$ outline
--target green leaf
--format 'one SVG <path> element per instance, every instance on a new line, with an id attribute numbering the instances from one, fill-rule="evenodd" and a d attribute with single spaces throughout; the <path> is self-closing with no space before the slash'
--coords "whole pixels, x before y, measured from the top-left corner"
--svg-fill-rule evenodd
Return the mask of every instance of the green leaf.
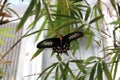
<path id="1" fill-rule="evenodd" d="M 89 57 L 85 60 L 84 61 L 85 64 L 90 64 L 91 62 L 92 61 L 96 59 L 96 57 L 94 56 L 90 56 L 92 57 Z"/>
<path id="2" fill-rule="evenodd" d="M 120 17 L 120 7 L 119 3 L 117 3 L 118 14 Z"/>
<path id="3" fill-rule="evenodd" d="M 109 68 L 105 62 L 102 62 L 103 69 L 106 76 L 108 80 L 113 80 L 110 72 L 108 68 Z"/>
<path id="4" fill-rule="evenodd" d="M 95 72 L 97 64 L 97 62 L 92 68 L 90 74 L 89 80 L 94 80 Z"/>
<path id="5" fill-rule="evenodd" d="M 26 21 L 30 15 L 30 14 L 32 11 L 37 1 L 38 0 L 32 0 L 29 6 L 25 12 L 25 13 L 18 26 L 17 25 L 16 31 L 19 31 L 23 26 Z"/>
<path id="6" fill-rule="evenodd" d="M 103 80 L 102 69 L 101 63 L 98 63 L 97 74 L 97 80 Z"/>
<path id="7" fill-rule="evenodd" d="M 78 42 L 76 41 L 72 41 L 71 43 L 70 50 L 73 50 L 73 55 L 75 55 L 76 51 L 79 47 Z"/>
<path id="8" fill-rule="evenodd" d="M 38 80 L 45 72 L 51 68 L 56 66 L 58 63 L 57 61 L 56 63 L 54 63 L 50 66 L 46 68 L 44 68 L 46 69 L 42 71 L 39 75 L 37 79 Z"/>
<path id="9" fill-rule="evenodd" d="M 47 79 L 52 71 L 53 71 L 56 66 L 53 66 L 47 74 L 44 79 L 44 80 L 48 80 Z"/>
<path id="10" fill-rule="evenodd" d="M 70 11 L 74 18 L 79 17 L 79 15 L 76 10 L 72 9 L 70 9 Z"/>
<path id="11" fill-rule="evenodd" d="M 114 9 L 117 10 L 116 8 L 116 4 L 115 0 L 110 0 L 111 3 Z"/>
<path id="12" fill-rule="evenodd" d="M 64 70 L 62 64 L 59 65 L 60 67 L 61 74 L 60 79 L 64 78 L 63 77 Z"/>
<path id="13" fill-rule="evenodd" d="M 85 21 L 87 21 L 89 17 L 91 11 L 91 7 L 88 7 L 85 15 Z"/>
<path id="14" fill-rule="evenodd" d="M 70 62 L 81 63 L 83 63 L 83 60 L 70 60 Z"/>
<path id="15" fill-rule="evenodd" d="M 119 55 L 117 59 L 118 60 L 116 60 L 114 72 L 113 80 L 115 80 L 116 74 L 118 69 L 118 65 L 120 57 Z M 113 62 L 113 64 L 114 64 L 114 63 Z"/>
<path id="16" fill-rule="evenodd" d="M 73 3 L 84 1 L 82 0 L 73 0 Z"/>
<path id="17" fill-rule="evenodd" d="M 64 74 L 65 74 L 65 69 L 63 69 L 63 66 L 66 67 L 68 66 L 68 71 L 70 74 L 72 76 L 73 80 L 75 80 L 75 76 L 74 73 L 72 71 L 69 67 L 68 63 L 66 64 L 64 62 L 61 62 L 62 64 L 60 64 L 60 70 L 61 70 L 61 78 L 64 78 Z M 62 65 L 64 65 L 62 66 Z M 64 80 L 64 79 L 63 79 Z"/>
<path id="18" fill-rule="evenodd" d="M 76 24 L 81 22 L 78 20 L 71 20 L 69 21 L 65 22 L 67 23 L 62 24 L 57 27 L 56 31 L 69 26 L 70 25 Z"/>
<path id="19" fill-rule="evenodd" d="M 57 66 L 55 74 L 55 80 L 59 80 L 58 73 L 58 66 Z"/>
<path id="20" fill-rule="evenodd" d="M 34 23 L 33 28 L 39 19 L 40 12 L 41 6 L 40 0 L 38 0 L 38 3 L 36 3 L 36 13 L 34 21 Z"/>
<path id="21" fill-rule="evenodd" d="M 85 61 L 88 62 L 93 60 L 96 59 L 96 56 L 92 56 L 88 57 Z"/>
<path id="22" fill-rule="evenodd" d="M 116 24 L 114 25 L 120 24 L 120 19 L 117 20 L 110 23 L 111 24 Z"/>
<path id="23" fill-rule="evenodd" d="M 91 24 L 101 19 L 102 17 L 103 19 L 103 15 L 99 15 L 101 16 L 98 16 L 92 19 L 89 23 L 90 24 Z"/>
<path id="24" fill-rule="evenodd" d="M 83 15 L 81 10 L 80 9 L 76 7 L 81 19 L 83 19 Z"/>
<path id="25" fill-rule="evenodd" d="M 84 73 L 85 75 L 86 73 L 86 71 L 84 66 L 79 63 L 76 63 L 76 64 L 80 71 Z"/>
<path id="26" fill-rule="evenodd" d="M 68 70 L 73 79 L 74 80 L 75 80 L 75 76 L 71 69 L 69 67 Z"/>
<path id="27" fill-rule="evenodd" d="M 66 65 L 65 63 L 65 68 L 63 74 L 64 72 L 63 76 L 63 80 L 67 80 L 68 72 L 69 67 L 69 63 L 67 63 Z"/>
<path id="28" fill-rule="evenodd" d="M 93 35 L 90 35 L 87 41 L 86 45 L 86 49 L 88 49 L 89 48 L 91 44 L 93 39 Z"/>
<path id="29" fill-rule="evenodd" d="M 78 78 L 78 80 L 85 80 L 85 76 L 80 76 L 82 77 Z"/>
<path id="30" fill-rule="evenodd" d="M 43 50 L 44 49 L 38 49 L 34 54 L 31 59 L 31 60 L 38 56 Z"/>
<path id="31" fill-rule="evenodd" d="M 8 7 L 7 9 L 8 9 L 14 13 L 17 17 L 19 17 L 18 13 L 13 9 Z"/>
<path id="32" fill-rule="evenodd" d="M 76 19 L 76 18 L 68 15 L 56 14 L 50 14 L 57 17 L 63 17 L 69 19 Z"/>
<path id="33" fill-rule="evenodd" d="M 45 26 L 47 22 L 47 17 L 42 24 L 36 37 L 35 41 L 37 41 L 39 38 L 41 34 L 41 33 L 45 27 Z"/>
<path id="34" fill-rule="evenodd" d="M 62 59 L 60 55 L 56 55 L 57 58 L 60 62 Z"/>

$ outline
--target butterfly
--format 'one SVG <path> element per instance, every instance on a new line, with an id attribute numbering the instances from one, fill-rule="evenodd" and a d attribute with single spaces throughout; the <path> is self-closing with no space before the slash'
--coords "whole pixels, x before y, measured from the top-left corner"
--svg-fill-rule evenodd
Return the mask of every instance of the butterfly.
<path id="1" fill-rule="evenodd" d="M 52 48 L 54 52 L 59 53 L 57 54 L 62 53 L 66 53 L 67 51 L 68 49 L 69 51 L 70 43 L 70 42 L 79 38 L 83 36 L 85 34 L 82 32 L 75 32 L 71 33 L 65 36 L 60 35 L 60 37 L 58 38 L 52 38 L 46 39 L 42 41 L 37 44 L 37 48 Z"/>

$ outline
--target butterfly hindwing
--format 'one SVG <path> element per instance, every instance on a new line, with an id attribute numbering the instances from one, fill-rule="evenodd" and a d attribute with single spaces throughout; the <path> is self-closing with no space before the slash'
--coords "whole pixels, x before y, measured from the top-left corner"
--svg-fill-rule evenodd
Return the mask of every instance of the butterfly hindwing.
<path id="1" fill-rule="evenodd" d="M 83 33 L 81 32 L 74 32 L 70 34 L 69 34 L 63 37 L 67 38 L 68 38 L 68 39 L 70 42 L 79 38 L 83 36 Z"/>
<path id="2" fill-rule="evenodd" d="M 51 39 L 46 39 L 42 41 L 37 44 L 37 48 L 52 48 L 54 46 L 54 42 L 59 38 L 49 38 Z"/>

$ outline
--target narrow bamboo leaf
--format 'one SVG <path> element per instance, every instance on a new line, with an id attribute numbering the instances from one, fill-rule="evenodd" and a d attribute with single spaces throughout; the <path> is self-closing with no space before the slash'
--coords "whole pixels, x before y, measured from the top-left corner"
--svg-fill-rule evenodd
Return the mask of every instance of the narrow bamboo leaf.
<path id="1" fill-rule="evenodd" d="M 69 67 L 68 70 L 73 79 L 74 80 L 75 80 L 75 76 L 71 69 Z"/>
<path id="2" fill-rule="evenodd" d="M 90 46 L 92 42 L 93 38 L 93 37 L 94 36 L 90 35 L 87 41 L 86 46 L 86 48 L 87 50 Z"/>
<path id="3" fill-rule="evenodd" d="M 83 63 L 85 61 L 81 60 L 70 60 L 70 62 L 79 63 Z"/>
<path id="4" fill-rule="evenodd" d="M 86 8 L 89 7 L 83 4 L 77 4 L 76 6 L 79 8 Z"/>
<path id="5" fill-rule="evenodd" d="M 85 76 L 80 76 L 82 77 L 78 78 L 78 80 L 85 80 Z"/>
<path id="6" fill-rule="evenodd" d="M 85 60 L 84 61 L 85 64 L 91 64 L 94 59 L 95 61 L 96 57 L 94 56 L 90 56 L 92 57 L 89 57 Z"/>
<path id="7" fill-rule="evenodd" d="M 38 49 L 34 54 L 31 59 L 31 60 L 38 56 L 43 50 L 44 49 Z"/>
<path id="8" fill-rule="evenodd" d="M 79 17 L 78 12 L 77 14 L 76 10 L 72 9 L 70 9 L 71 13 L 72 14 L 74 18 Z"/>
<path id="9" fill-rule="evenodd" d="M 85 21 L 87 21 L 89 17 L 91 11 L 91 7 L 88 7 L 85 15 Z"/>
<path id="10" fill-rule="evenodd" d="M 103 19 L 103 15 L 99 15 L 101 16 L 98 16 L 92 19 L 89 23 L 90 24 L 91 24 L 101 19 L 102 17 Z"/>
<path id="11" fill-rule="evenodd" d="M 116 54 L 112 57 L 111 62 L 115 62 L 118 56 L 117 54 Z"/>
<path id="12" fill-rule="evenodd" d="M 45 80 L 47 80 L 52 71 L 54 70 L 56 66 L 53 66 L 47 74 L 44 79 Z"/>
<path id="13" fill-rule="evenodd" d="M 76 52 L 79 47 L 78 42 L 76 41 L 72 41 L 71 43 L 70 50 L 74 51 L 72 53 L 74 56 Z"/>
<path id="14" fill-rule="evenodd" d="M 114 25 L 120 24 L 120 19 L 117 20 L 110 23 L 111 24 L 116 24 Z"/>
<path id="15" fill-rule="evenodd" d="M 97 74 L 97 80 L 103 80 L 103 78 L 102 71 L 103 73 L 101 63 L 98 63 Z"/>
<path id="16" fill-rule="evenodd" d="M 58 70 L 58 66 L 57 66 L 55 74 L 55 80 L 59 80 L 59 79 L 58 72 L 59 74 Z"/>
<path id="17" fill-rule="evenodd" d="M 113 73 L 114 77 L 113 75 L 113 80 L 115 80 L 117 71 L 118 69 L 118 65 L 120 57 L 118 55 L 118 57 L 115 64 L 114 75 Z"/>
<path id="18" fill-rule="evenodd" d="M 79 26 L 78 30 L 82 30 L 83 27 L 84 29 L 85 24 L 83 24 Z"/>
<path id="19" fill-rule="evenodd" d="M 97 62 L 92 68 L 90 74 L 89 80 L 94 80 L 95 72 L 97 64 Z"/>
<path id="20" fill-rule="evenodd" d="M 117 54 L 116 54 L 112 57 L 111 62 L 115 62 L 116 59 L 117 57 Z M 110 71 L 111 73 L 114 72 L 114 65 L 116 65 L 113 63 L 113 64 L 111 64 L 111 70 Z M 113 52 L 112 52 L 113 53 Z M 112 55 L 113 55 L 113 54 Z"/>
<path id="21" fill-rule="evenodd" d="M 63 80 L 67 80 L 68 72 L 69 67 L 69 63 L 68 62 L 65 66 L 63 78 Z"/>
<path id="22" fill-rule="evenodd" d="M 36 5 L 36 13 L 34 21 L 34 23 L 33 28 L 39 19 L 40 12 L 41 6 L 40 0 L 38 0 L 38 3 Z"/>
<path id="23" fill-rule="evenodd" d="M 17 31 L 19 31 L 23 26 L 30 14 L 34 7 L 37 0 L 33 1 L 35 0 L 32 0 L 24 15 L 17 27 L 16 30 Z"/>
<path id="24" fill-rule="evenodd" d="M 57 58 L 60 62 L 62 59 L 60 55 L 56 55 Z"/>
<path id="25" fill-rule="evenodd" d="M 78 8 L 76 8 L 81 18 L 83 19 L 83 15 L 80 9 Z"/>
<path id="26" fill-rule="evenodd" d="M 99 33 L 100 31 L 99 26 L 99 22 L 97 21 L 96 20 L 95 26 L 98 31 Z M 94 16 L 97 17 L 98 16 L 98 12 L 97 11 L 98 7 L 96 7 L 94 9 Z M 98 5 L 96 5 L 100 7 L 100 0 L 98 0 L 97 4 L 98 2 Z M 100 9 L 100 11 L 101 11 L 101 10 Z"/>
<path id="27" fill-rule="evenodd" d="M 109 68 L 105 62 L 102 62 L 103 69 L 106 76 L 108 80 L 113 80 L 110 72 L 108 68 Z"/>
<path id="28" fill-rule="evenodd" d="M 60 75 L 60 80 L 63 78 L 64 69 L 63 68 L 62 64 L 58 65 L 60 66 L 61 76 Z"/>
<path id="29" fill-rule="evenodd" d="M 61 25 L 59 25 L 57 29 L 56 30 L 56 31 L 69 26 L 70 25 L 76 24 L 81 22 L 80 21 L 72 20 L 70 21 L 69 21 Z"/>
<path id="30" fill-rule="evenodd" d="M 78 63 L 76 63 L 76 64 L 80 71 L 84 73 L 85 75 L 86 73 L 86 71 L 84 66 Z"/>
<path id="31" fill-rule="evenodd" d="M 82 0 L 73 0 L 74 3 L 84 1 Z"/>
<path id="32" fill-rule="evenodd" d="M 8 7 L 7 9 L 8 9 L 14 13 L 17 17 L 20 17 L 16 11 L 15 10 Z"/>
<path id="33" fill-rule="evenodd" d="M 71 16 L 59 14 L 52 14 L 50 15 L 57 16 L 66 18 L 70 19 L 68 18 L 75 19 L 77 18 Z"/>
<path id="34" fill-rule="evenodd" d="M 88 57 L 85 61 L 87 61 L 88 62 L 93 60 L 96 59 L 96 56 L 92 56 Z"/>
<path id="35" fill-rule="evenodd" d="M 60 70 L 61 70 L 61 73 L 62 75 L 61 75 L 61 80 L 63 78 L 63 80 L 64 80 L 64 74 L 65 74 L 65 72 L 63 68 L 63 66 L 66 67 L 66 65 L 68 65 L 68 71 L 70 74 L 72 76 L 73 80 L 75 80 L 75 76 L 71 69 L 69 68 L 69 64 L 68 63 L 66 64 L 64 62 L 61 62 L 62 64 L 60 64 Z M 63 66 L 62 66 L 63 65 Z"/>
<path id="36" fill-rule="evenodd" d="M 54 63 L 50 66 L 46 68 L 44 68 L 46 69 L 42 71 L 39 75 L 37 79 L 38 80 L 45 72 L 51 68 L 56 66 L 58 63 L 57 61 L 56 63 Z"/>
<path id="37" fill-rule="evenodd" d="M 110 0 L 111 3 L 114 9 L 117 10 L 116 8 L 116 4 L 115 0 Z"/>
<path id="38" fill-rule="evenodd" d="M 118 14 L 120 17 L 120 5 L 117 3 Z"/>
<path id="39" fill-rule="evenodd" d="M 40 35 L 41 35 L 41 33 L 45 27 L 45 26 L 47 22 L 47 17 L 42 24 L 36 37 L 35 41 L 37 41 L 38 40 Z"/>
<path id="40" fill-rule="evenodd" d="M 22 37 L 27 37 L 37 33 L 39 32 L 39 30 L 25 35 Z"/>

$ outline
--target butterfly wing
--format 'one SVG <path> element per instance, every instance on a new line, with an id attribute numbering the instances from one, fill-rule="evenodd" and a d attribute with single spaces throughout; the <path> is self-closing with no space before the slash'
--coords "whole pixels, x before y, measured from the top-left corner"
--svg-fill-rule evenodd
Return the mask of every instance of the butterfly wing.
<path id="1" fill-rule="evenodd" d="M 49 38 L 51 39 L 46 39 L 42 41 L 37 44 L 37 48 L 52 48 L 54 46 L 54 42 L 59 39 L 57 38 Z"/>
<path id="2" fill-rule="evenodd" d="M 83 36 L 84 35 L 83 32 L 74 32 L 69 34 L 65 36 L 64 37 L 64 38 L 69 40 L 70 42 L 79 38 Z"/>

